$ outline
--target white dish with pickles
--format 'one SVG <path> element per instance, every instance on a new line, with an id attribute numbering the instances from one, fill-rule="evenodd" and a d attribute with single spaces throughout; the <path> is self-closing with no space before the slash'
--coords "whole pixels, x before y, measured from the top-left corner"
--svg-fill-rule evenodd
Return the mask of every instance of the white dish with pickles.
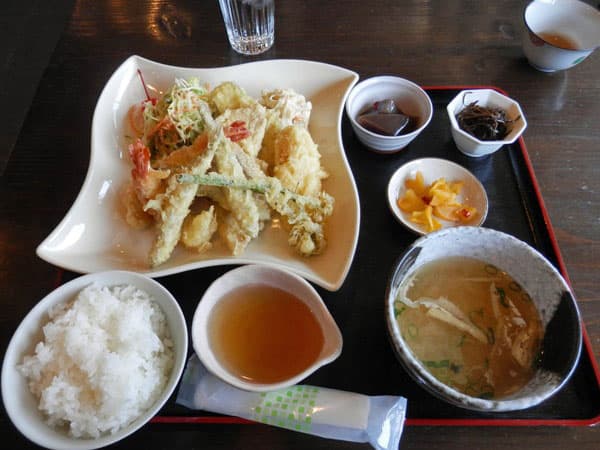
<path id="1" fill-rule="evenodd" d="M 421 235 L 444 228 L 467 225 L 478 226 L 484 222 L 488 211 L 488 201 L 485 189 L 479 180 L 469 171 L 457 163 L 438 158 L 421 158 L 409 162 L 397 169 L 390 179 L 387 191 L 387 200 L 390 211 L 399 222 L 411 231 Z"/>

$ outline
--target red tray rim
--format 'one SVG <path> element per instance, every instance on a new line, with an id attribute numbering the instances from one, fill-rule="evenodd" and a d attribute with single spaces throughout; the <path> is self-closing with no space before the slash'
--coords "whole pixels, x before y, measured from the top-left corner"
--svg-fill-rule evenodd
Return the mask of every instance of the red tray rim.
<path id="1" fill-rule="evenodd" d="M 410 426 L 592 426 L 600 423 L 600 412 L 597 416 L 586 419 L 513 419 L 507 418 L 458 419 L 406 418 L 405 425 Z M 556 256 L 559 271 L 571 287 L 571 284 L 552 224 L 541 193 L 523 137 L 519 137 L 518 144 L 534 189 L 536 199 L 539 205 L 552 248 Z M 253 425 L 259 423 L 232 416 L 163 416 L 157 415 L 149 422 L 163 424 L 194 424 Z M 506 91 L 498 87 L 491 85 L 422 85 L 423 90 L 454 90 L 477 89 L 492 89 L 509 96 Z M 600 386 L 600 369 L 594 357 L 590 340 L 584 323 L 582 320 L 582 334 L 584 346 L 590 360 L 597 384 Z M 56 286 L 61 284 L 63 270 L 59 269 L 56 281 Z"/>

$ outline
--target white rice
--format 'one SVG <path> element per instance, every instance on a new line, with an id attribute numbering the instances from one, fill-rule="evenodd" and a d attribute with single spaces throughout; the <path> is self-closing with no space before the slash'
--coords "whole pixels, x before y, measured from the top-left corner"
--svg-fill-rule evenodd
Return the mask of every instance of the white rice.
<path id="1" fill-rule="evenodd" d="M 107 287 L 91 284 L 79 293 L 74 301 L 59 305 L 49 312 L 50 320 L 43 328 L 44 340 L 37 344 L 34 355 L 25 357 L 18 369 L 28 379 L 30 391 L 39 399 L 39 408 L 46 415 L 48 425 L 67 428 L 72 437 L 95 438 L 106 432 L 114 433 L 136 419 L 155 402 L 163 390 L 171 373 L 174 358 L 173 345 L 165 316 L 160 308 L 147 293 L 131 285 Z"/>

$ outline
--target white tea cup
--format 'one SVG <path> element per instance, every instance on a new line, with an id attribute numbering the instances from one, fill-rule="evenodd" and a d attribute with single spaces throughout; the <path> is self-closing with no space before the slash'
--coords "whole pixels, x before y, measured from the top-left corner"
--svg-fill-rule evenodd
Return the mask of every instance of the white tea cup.
<path id="1" fill-rule="evenodd" d="M 578 64 L 591 54 L 600 44 L 600 11 L 585 3 L 578 0 L 534 0 L 524 9 L 525 34 L 523 38 L 523 50 L 530 64 L 539 71 L 550 72 L 567 69 Z"/>

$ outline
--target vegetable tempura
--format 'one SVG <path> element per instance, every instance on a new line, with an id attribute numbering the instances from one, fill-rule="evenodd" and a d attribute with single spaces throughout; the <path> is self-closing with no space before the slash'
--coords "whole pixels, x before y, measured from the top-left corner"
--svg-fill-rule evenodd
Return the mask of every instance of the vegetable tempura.
<path id="1" fill-rule="evenodd" d="M 287 242 L 301 254 L 307 257 L 322 252 L 326 242 L 323 228 L 324 222 L 333 212 L 333 198 L 322 190 L 321 181 L 328 176 L 320 162 L 320 153 L 307 128 L 312 106 L 303 96 L 288 88 L 264 92 L 258 101 L 233 82 L 225 82 L 211 90 L 194 78 L 187 80 L 177 79 L 172 87 L 159 99 L 148 99 L 131 108 L 128 119 L 135 138 L 129 146 L 129 156 L 133 165 L 129 187 L 124 191 L 125 219 L 134 228 L 156 226 L 156 235 L 149 257 L 150 266 L 157 266 L 167 261 L 179 242 L 187 248 L 200 252 L 208 251 L 216 240 L 220 240 L 234 256 L 242 254 L 249 243 L 258 236 L 273 214 L 278 216 L 289 234 Z"/>

